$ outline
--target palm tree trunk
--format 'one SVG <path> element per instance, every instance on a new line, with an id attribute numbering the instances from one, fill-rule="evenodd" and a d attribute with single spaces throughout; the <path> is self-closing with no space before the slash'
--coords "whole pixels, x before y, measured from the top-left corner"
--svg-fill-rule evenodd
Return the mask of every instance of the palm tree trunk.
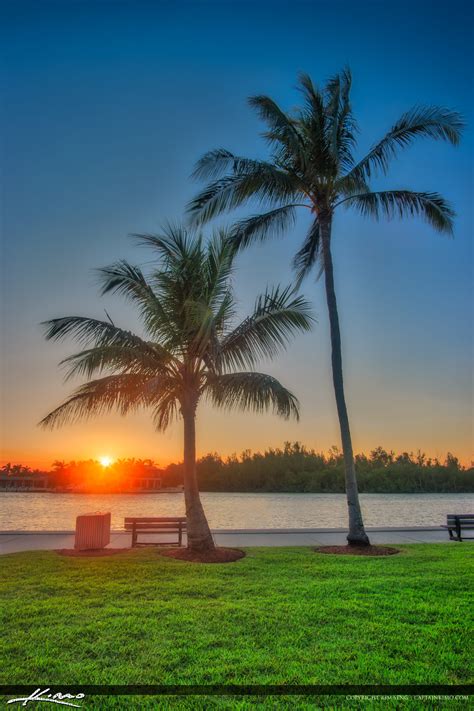
<path id="1" fill-rule="evenodd" d="M 182 410 L 184 425 L 184 491 L 187 525 L 187 545 L 188 549 L 201 552 L 215 549 L 213 540 L 200 498 L 196 474 L 196 461 L 195 406 L 187 405 Z"/>
<path id="2" fill-rule="evenodd" d="M 333 265 L 330 245 L 331 233 L 331 218 L 324 219 L 320 218 L 321 241 L 324 262 L 325 286 L 330 326 L 332 357 L 332 371 L 335 396 L 340 427 L 345 471 L 345 478 L 346 492 L 349 516 L 349 530 L 347 538 L 349 544 L 369 545 L 369 540 L 365 532 L 360 504 L 348 416 L 344 393 L 341 346 L 341 340 L 333 274 Z"/>

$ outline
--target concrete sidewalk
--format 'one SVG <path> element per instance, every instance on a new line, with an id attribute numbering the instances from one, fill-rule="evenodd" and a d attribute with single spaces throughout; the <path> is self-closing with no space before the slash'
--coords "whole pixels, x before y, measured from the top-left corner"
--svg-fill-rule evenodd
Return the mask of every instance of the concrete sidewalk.
<path id="1" fill-rule="evenodd" d="M 347 529 L 316 529 L 216 529 L 211 532 L 217 545 L 231 547 L 272 547 L 330 545 L 346 544 Z M 43 532 L 27 531 L 2 531 L 0 535 L 0 554 L 4 554 L 35 550 L 50 550 L 74 547 L 74 531 L 47 531 Z M 448 532 L 437 525 L 429 527 L 395 528 L 370 528 L 366 529 L 373 544 L 445 543 L 449 541 Z M 111 532 L 110 548 L 125 548 L 131 546 L 131 534 L 116 530 Z M 166 535 L 159 534 L 148 539 L 157 543 L 166 542 Z"/>

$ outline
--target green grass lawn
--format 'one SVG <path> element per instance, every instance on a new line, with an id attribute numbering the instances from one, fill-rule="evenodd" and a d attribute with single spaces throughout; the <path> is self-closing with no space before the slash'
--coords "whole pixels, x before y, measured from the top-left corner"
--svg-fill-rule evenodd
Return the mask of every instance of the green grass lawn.
<path id="1" fill-rule="evenodd" d="M 62 557 L 53 552 L 32 552 L 0 556 L 3 658 L 0 667 L 1 684 L 25 683 L 66 685 L 71 684 L 332 684 L 464 684 L 473 682 L 472 607 L 474 549 L 471 543 L 402 546 L 400 555 L 377 558 L 320 555 L 307 548 L 247 549 L 247 557 L 235 563 L 222 565 L 189 564 L 160 556 L 156 549 L 143 549 L 111 557 L 82 559 Z M 96 697 L 92 708 L 253 708 L 256 700 L 207 698 L 157 700 L 109 699 Z M 295 699 L 285 698 L 270 703 L 269 708 L 295 707 Z M 360 708 L 347 701 L 348 706 L 333 704 L 331 708 Z M 307 707 L 326 707 L 323 700 Z M 387 701 L 379 708 L 389 708 Z"/>

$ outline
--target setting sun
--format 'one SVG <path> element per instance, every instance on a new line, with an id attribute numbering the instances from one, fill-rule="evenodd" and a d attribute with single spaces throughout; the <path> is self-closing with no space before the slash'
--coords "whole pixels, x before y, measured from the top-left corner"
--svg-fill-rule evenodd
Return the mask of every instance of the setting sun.
<path id="1" fill-rule="evenodd" d="M 107 456 L 102 456 L 98 458 L 100 463 L 103 467 L 107 467 L 109 466 L 113 463 L 113 459 L 111 457 Z"/>

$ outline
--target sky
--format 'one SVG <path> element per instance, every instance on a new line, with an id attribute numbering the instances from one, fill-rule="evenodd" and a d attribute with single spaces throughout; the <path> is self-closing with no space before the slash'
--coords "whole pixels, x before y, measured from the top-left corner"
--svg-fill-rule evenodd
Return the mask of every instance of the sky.
<path id="1" fill-rule="evenodd" d="M 2 3 L 2 123 L 1 460 L 47 467 L 55 459 L 150 457 L 162 465 L 182 458 L 182 432 L 180 423 L 159 435 L 146 412 L 124 418 L 114 415 L 48 432 L 36 427 L 39 420 L 71 392 L 57 363 L 78 348 L 74 343 L 45 342 L 40 322 L 67 314 L 103 317 L 105 308 L 118 325 L 141 332 L 136 315 L 116 297 L 99 298 L 95 269 L 123 257 L 142 265 L 150 257 L 128 237 L 131 232 L 155 232 L 165 220 L 182 220 L 186 204 L 201 186 L 189 180 L 195 161 L 208 149 L 224 147 L 248 157 L 268 157 L 260 123 L 246 102 L 250 95 L 266 93 L 288 110 L 298 104 L 297 74 L 304 70 L 319 84 L 348 64 L 353 72 L 352 104 L 360 126 L 358 156 L 384 134 L 403 112 L 416 104 L 437 104 L 461 111 L 468 124 L 460 148 L 424 140 L 399 155 L 387 176 L 374 181 L 373 186 L 441 191 L 457 211 L 454 240 L 440 235 L 418 219 L 375 223 L 347 210 L 337 215 L 333 235 L 335 274 L 342 334 L 346 392 L 355 451 L 368 451 L 378 445 L 398 451 L 420 450 L 441 458 L 450 450 L 466 462 L 472 461 L 473 422 L 472 87 L 472 2 L 404 2 L 348 1 L 158 2 L 75 1 L 27 3 L 17 0 Z M 202 405 L 198 412 L 198 453 L 261 450 L 297 440 L 319 451 L 340 443 L 331 378 L 329 335 L 322 283 L 310 276 L 302 290 L 313 303 L 318 322 L 311 333 L 298 337 L 286 354 L 260 368 L 276 376 L 301 399 L 301 422 L 286 422 L 271 415 L 225 414 Z M 242 318 L 267 284 L 291 283 L 291 257 L 302 242 L 307 224 L 303 215 L 287 237 L 251 248 L 239 257 L 235 283 Z"/>

